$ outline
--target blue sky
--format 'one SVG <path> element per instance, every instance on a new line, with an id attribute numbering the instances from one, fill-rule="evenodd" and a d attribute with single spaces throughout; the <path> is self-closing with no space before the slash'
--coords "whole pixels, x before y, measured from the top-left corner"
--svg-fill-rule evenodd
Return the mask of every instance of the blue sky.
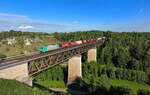
<path id="1" fill-rule="evenodd" d="M 81 30 L 109 30 L 122 32 L 123 31 L 130 32 L 134 31 L 143 32 L 150 32 L 150 0 L 2 0 L 0 3 L 0 31 L 13 29 L 16 30 L 28 31 L 41 32 L 67 32 Z"/>

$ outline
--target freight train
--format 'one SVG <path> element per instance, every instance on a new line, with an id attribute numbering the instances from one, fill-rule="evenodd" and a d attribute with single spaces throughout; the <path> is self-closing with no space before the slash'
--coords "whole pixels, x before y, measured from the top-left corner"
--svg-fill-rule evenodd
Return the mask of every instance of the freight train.
<path id="1" fill-rule="evenodd" d="M 104 37 L 100 38 L 92 39 L 86 40 L 76 41 L 64 43 L 60 43 L 55 45 L 51 45 L 45 46 L 40 47 L 40 52 L 46 52 L 47 51 L 56 49 L 70 46 L 79 44 L 83 44 L 93 42 L 99 40 L 103 40 L 106 38 Z"/>

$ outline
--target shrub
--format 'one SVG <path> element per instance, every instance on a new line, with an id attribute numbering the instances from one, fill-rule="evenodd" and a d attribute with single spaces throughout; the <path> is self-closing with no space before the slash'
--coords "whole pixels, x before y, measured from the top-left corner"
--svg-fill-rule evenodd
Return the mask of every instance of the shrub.
<path id="1" fill-rule="evenodd" d="M 0 60 L 2 58 L 6 58 L 7 56 L 3 54 L 0 54 Z"/>
<path id="2" fill-rule="evenodd" d="M 64 77 L 63 68 L 60 66 L 56 66 L 52 68 L 46 70 L 41 73 L 40 73 L 32 77 L 35 78 L 35 81 L 46 81 L 47 80 L 52 81 L 56 80 L 54 81 L 60 81 L 65 80 Z"/>
<path id="3" fill-rule="evenodd" d="M 148 83 L 150 86 L 150 74 L 148 74 Z"/>
<path id="4" fill-rule="evenodd" d="M 110 65 L 112 64 L 107 64 L 106 66 L 107 70 L 106 68 L 107 76 L 110 78 L 115 78 L 116 76 L 115 74 L 115 70 L 114 66 Z"/>
<path id="5" fill-rule="evenodd" d="M 122 77 L 122 69 L 118 68 L 117 68 L 115 72 L 116 76 L 116 78 L 121 79 Z"/>
<path id="6" fill-rule="evenodd" d="M 107 76 L 105 75 L 101 75 L 98 83 L 99 86 L 104 87 L 108 89 L 110 88 L 111 84 L 111 83 Z"/>
<path id="7" fill-rule="evenodd" d="M 109 91 L 109 95 L 133 95 L 133 93 L 131 89 L 123 87 L 119 87 L 111 86 L 110 90 Z"/>
<path id="8" fill-rule="evenodd" d="M 8 48 L 5 48 L 6 51 L 10 51 L 10 48 L 6 47 Z"/>
<path id="9" fill-rule="evenodd" d="M 142 90 L 138 90 L 137 93 L 139 95 L 150 95 L 150 91 L 145 90 L 141 89 Z"/>

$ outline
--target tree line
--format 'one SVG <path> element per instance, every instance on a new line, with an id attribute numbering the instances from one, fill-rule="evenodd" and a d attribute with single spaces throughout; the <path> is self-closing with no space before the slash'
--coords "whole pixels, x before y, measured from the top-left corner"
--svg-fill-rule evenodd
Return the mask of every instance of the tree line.
<path id="1" fill-rule="evenodd" d="M 37 36 L 39 37 L 45 35 L 50 35 L 48 33 L 38 32 L 25 32 L 19 31 L 11 30 L 9 31 L 4 31 L 0 32 L 0 41 L 7 38 L 14 37 L 24 36 L 28 36 L 33 38 Z"/>

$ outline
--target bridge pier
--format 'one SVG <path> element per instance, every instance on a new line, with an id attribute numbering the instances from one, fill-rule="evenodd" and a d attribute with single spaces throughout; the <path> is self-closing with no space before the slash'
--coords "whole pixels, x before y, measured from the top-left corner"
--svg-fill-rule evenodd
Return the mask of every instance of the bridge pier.
<path id="1" fill-rule="evenodd" d="M 96 47 L 93 48 L 88 50 L 88 62 L 95 61 L 97 61 L 97 52 Z"/>
<path id="2" fill-rule="evenodd" d="M 68 80 L 67 84 L 70 85 L 76 83 L 80 84 L 81 83 L 82 73 L 82 66 L 81 59 L 81 55 L 77 55 L 79 56 L 75 56 L 70 59 L 69 58 L 68 67 Z"/>
<path id="3" fill-rule="evenodd" d="M 29 77 L 28 72 L 28 63 L 25 63 L 21 64 L 8 67 L 5 68 L 0 70 L 0 78 L 9 79 L 16 79 L 18 81 L 22 82 L 31 86 L 32 86 L 32 79 Z"/>

